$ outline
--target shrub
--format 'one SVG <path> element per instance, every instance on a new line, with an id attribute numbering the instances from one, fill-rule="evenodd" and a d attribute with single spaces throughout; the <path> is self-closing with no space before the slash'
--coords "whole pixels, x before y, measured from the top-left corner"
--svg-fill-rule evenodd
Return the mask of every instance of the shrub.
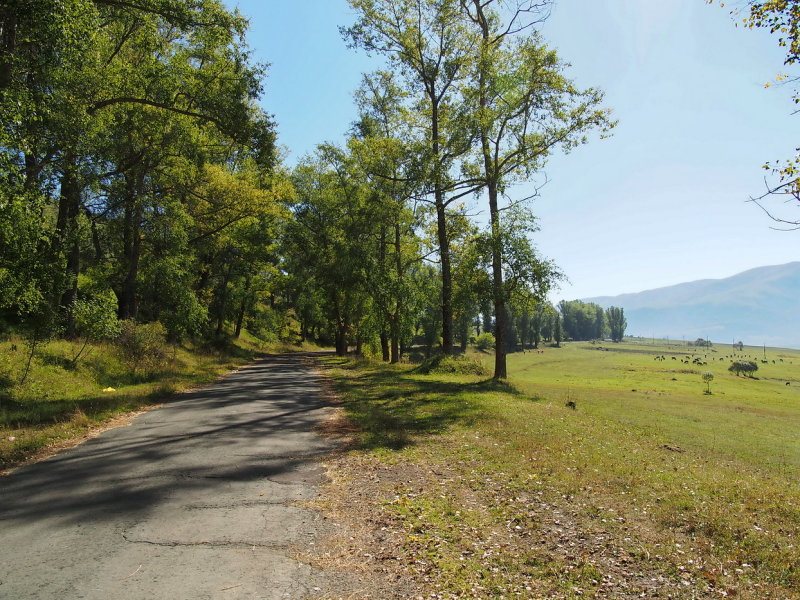
<path id="1" fill-rule="evenodd" d="M 78 352 L 73 357 L 71 362 L 74 367 L 90 342 L 97 342 L 103 340 L 115 339 L 121 332 L 121 325 L 116 315 L 115 299 L 112 292 L 104 296 L 100 295 L 91 298 L 75 300 L 72 307 L 72 313 L 77 333 L 83 338 L 84 342 Z"/>
<path id="2" fill-rule="evenodd" d="M 494 335 L 488 332 L 484 332 L 476 338 L 476 346 L 478 350 L 485 351 L 489 349 L 493 349 L 495 345 L 495 340 Z"/>
<path id="3" fill-rule="evenodd" d="M 118 348 L 122 358 L 128 365 L 134 373 L 155 371 L 168 360 L 168 348 L 166 338 L 166 329 L 159 321 L 146 324 L 137 324 L 132 318 L 122 322 L 121 332 L 117 340 Z"/>
<path id="4" fill-rule="evenodd" d="M 422 374 L 437 373 L 471 374 L 476 375 L 489 375 L 489 373 L 484 365 L 479 361 L 461 356 L 455 356 L 437 355 L 421 364 L 416 370 Z"/>
<path id="5" fill-rule="evenodd" d="M 711 393 L 710 389 L 710 385 L 714 378 L 714 374 L 711 372 L 706 371 L 702 375 L 702 379 L 705 384 L 706 382 L 707 388 L 705 393 L 710 395 Z"/>
<path id="6" fill-rule="evenodd" d="M 737 376 L 743 373 L 751 377 L 753 373 L 758 370 L 758 366 L 756 362 L 743 360 L 741 361 L 733 361 L 728 370 L 736 374 Z"/>

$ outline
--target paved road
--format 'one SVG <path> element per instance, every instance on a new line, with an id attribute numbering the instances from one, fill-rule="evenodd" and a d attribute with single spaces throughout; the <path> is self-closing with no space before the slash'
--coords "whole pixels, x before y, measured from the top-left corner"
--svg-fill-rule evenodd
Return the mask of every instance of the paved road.
<path id="1" fill-rule="evenodd" d="M 318 382 L 296 355 L 264 359 L 207 388 L 180 396 L 159 409 L 139 415 L 131 426 L 110 430 L 78 447 L 0 479 L 0 600 L 93 598 L 98 600 L 239 598 L 262 599 L 304 598 L 327 586 L 323 574 L 291 558 L 292 551 L 307 549 L 322 532 L 325 523 L 316 512 L 292 503 L 317 497 L 324 474 L 315 460 L 332 446 L 310 429 L 325 416 L 325 404 L 320 395 Z"/>

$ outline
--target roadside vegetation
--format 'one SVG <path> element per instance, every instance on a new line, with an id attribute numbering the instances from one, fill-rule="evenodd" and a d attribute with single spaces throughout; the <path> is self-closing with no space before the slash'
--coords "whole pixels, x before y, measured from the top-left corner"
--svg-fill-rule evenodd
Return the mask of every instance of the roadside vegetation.
<path id="1" fill-rule="evenodd" d="M 148 346 L 132 356 L 128 347 L 109 342 L 89 344 L 59 340 L 45 341 L 33 349 L 25 338 L 13 337 L 0 343 L 0 471 L 35 457 L 78 442 L 86 435 L 132 412 L 157 405 L 176 393 L 208 383 L 264 353 L 317 348 L 312 346 L 277 342 L 265 343 L 244 332 L 239 340 L 216 343 L 169 344 L 163 336 L 151 335 Z M 73 357 L 83 349 L 82 356 L 76 364 Z"/>
<path id="2" fill-rule="evenodd" d="M 355 429 L 352 450 L 336 462 L 330 510 L 374 525 L 374 532 L 355 538 L 339 557 L 355 556 L 386 581 L 386 598 L 398 589 L 431 598 L 800 598 L 800 549 L 796 543 L 800 532 L 800 439 L 800 352 L 746 347 L 740 353 L 726 348 L 627 342 L 619 344 L 566 343 L 563 347 L 508 355 L 515 376 L 505 383 L 466 373 L 423 372 L 414 365 L 391 366 L 337 358 L 326 359 L 325 368 L 344 404 L 345 417 Z M 740 377 L 728 371 L 733 356 L 760 361 L 757 378 Z M 703 373 L 714 374 L 710 395 Z M 472 357 L 491 362 L 491 356 L 478 353 Z"/>

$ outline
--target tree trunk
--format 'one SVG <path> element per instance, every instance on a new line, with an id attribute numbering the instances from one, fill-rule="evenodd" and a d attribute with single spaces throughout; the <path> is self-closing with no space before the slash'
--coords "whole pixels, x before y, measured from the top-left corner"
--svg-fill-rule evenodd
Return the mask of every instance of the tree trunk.
<path id="1" fill-rule="evenodd" d="M 61 188 L 55 238 L 57 246 L 56 252 L 65 252 L 66 260 L 62 290 L 59 299 L 59 304 L 66 317 L 66 337 L 71 338 L 75 336 L 75 323 L 72 314 L 72 305 L 77 296 L 78 282 L 80 267 L 80 243 L 77 218 L 80 210 L 80 198 L 81 190 L 75 170 L 74 159 L 67 157 L 63 174 L 61 180 Z"/>
<path id="2" fill-rule="evenodd" d="M 129 180 L 126 191 L 124 215 L 123 251 L 125 274 L 119 299 L 119 319 L 137 318 L 138 314 L 137 284 L 142 242 L 141 229 L 143 217 L 143 208 L 138 196 L 143 186 L 143 175 L 137 175 L 135 179 Z"/>
<path id="3" fill-rule="evenodd" d="M 122 288 L 119 311 L 121 319 L 136 318 L 138 314 L 137 283 L 139 265 L 141 254 L 141 227 L 142 211 L 138 202 L 130 211 L 126 209 L 126 227 L 129 231 L 130 239 L 124 254 L 124 258 L 127 269 Z"/>
<path id="4" fill-rule="evenodd" d="M 384 330 L 380 334 L 380 342 L 383 362 L 390 362 L 389 334 Z"/>
<path id="5" fill-rule="evenodd" d="M 396 222 L 394 229 L 395 272 L 397 280 L 397 289 L 394 314 L 390 318 L 391 350 L 390 362 L 393 364 L 399 363 L 401 357 L 400 346 L 400 322 L 402 311 L 403 270 L 401 248 L 401 232 L 399 222 Z"/>
<path id="6" fill-rule="evenodd" d="M 343 356 L 347 355 L 348 349 L 346 338 L 347 334 L 347 329 L 346 325 L 342 324 L 338 324 L 336 333 L 335 348 L 337 356 Z"/>
<path id="7" fill-rule="evenodd" d="M 500 228 L 498 204 L 498 193 L 496 184 L 492 181 L 487 188 L 489 198 L 492 235 L 492 287 L 495 310 L 495 378 L 507 378 L 506 353 L 507 322 L 502 267 L 502 241 L 500 235 Z"/>
<path id="8" fill-rule="evenodd" d="M 452 354 L 453 348 L 453 318 L 451 261 L 449 245 L 449 237 L 447 233 L 445 207 L 440 198 L 443 197 L 441 190 L 437 190 L 437 199 L 436 203 L 437 213 L 437 227 L 441 265 L 442 289 L 441 303 L 442 315 L 442 348 L 443 354 L 448 355 Z"/>
<path id="9" fill-rule="evenodd" d="M 348 351 L 347 336 L 349 328 L 349 320 L 343 312 L 341 308 L 341 303 L 338 294 L 334 293 L 334 303 L 336 329 L 335 338 L 335 348 L 337 356 L 343 356 L 347 355 Z"/>
<path id="10" fill-rule="evenodd" d="M 432 84 L 427 91 L 431 102 L 431 145 L 433 157 L 435 164 L 434 197 L 437 216 L 437 234 L 441 266 L 442 288 L 441 300 L 442 320 L 442 352 L 446 355 L 452 354 L 453 340 L 452 322 L 453 318 L 451 261 L 446 216 L 446 207 L 442 179 L 440 160 L 439 125 L 439 98 Z"/>
<path id="11" fill-rule="evenodd" d="M 492 285 L 495 319 L 495 367 L 494 378 L 507 378 L 506 353 L 507 322 L 502 267 L 502 245 L 499 208 L 498 203 L 498 186 L 501 175 L 492 152 L 491 142 L 485 129 L 482 129 L 480 133 L 484 167 L 484 176 L 490 208 L 492 263 Z M 489 21 L 485 16 L 482 5 L 478 0 L 473 0 L 478 24 L 482 33 L 481 62 L 479 69 L 479 104 L 481 109 L 485 109 L 489 104 L 486 77 L 486 53 L 490 47 Z"/>
<path id="12" fill-rule="evenodd" d="M 234 338 L 239 339 L 243 325 L 243 322 L 252 299 L 251 297 L 250 286 L 251 280 L 250 275 L 246 276 L 242 298 L 237 314 L 237 317 L 235 325 Z"/>
<path id="13" fill-rule="evenodd" d="M 220 286 L 220 294 L 218 308 L 216 334 L 218 336 L 222 334 L 223 330 L 228 300 L 228 284 L 231 278 L 233 267 L 231 263 L 226 271 Z"/>
<path id="14" fill-rule="evenodd" d="M 385 291 L 385 287 L 388 277 L 387 258 L 386 254 L 387 240 L 387 232 L 386 227 L 382 224 L 380 228 L 378 242 L 378 257 L 377 272 L 378 282 L 376 298 L 377 308 L 380 314 L 380 343 L 382 358 L 384 362 L 390 362 L 389 341 L 389 334 L 388 329 L 391 318 L 391 314 L 389 309 L 390 301 L 390 295 Z"/>
<path id="15" fill-rule="evenodd" d="M 237 316 L 234 333 L 234 338 L 237 339 L 240 337 L 243 325 L 243 321 L 246 313 L 246 307 L 247 299 L 242 299 Z"/>

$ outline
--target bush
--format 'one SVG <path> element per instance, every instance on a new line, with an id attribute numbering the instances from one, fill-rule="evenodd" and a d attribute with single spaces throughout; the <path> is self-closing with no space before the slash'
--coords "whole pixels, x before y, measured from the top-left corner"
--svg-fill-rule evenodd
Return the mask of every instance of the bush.
<path id="1" fill-rule="evenodd" d="M 728 370 L 736 374 L 737 376 L 743 373 L 751 377 L 754 372 L 758 370 L 758 364 L 752 361 L 735 361 L 729 366 Z"/>
<path id="2" fill-rule="evenodd" d="M 495 340 L 494 335 L 488 332 L 484 332 L 476 338 L 476 346 L 478 350 L 484 351 L 495 348 Z"/>
<path id="3" fill-rule="evenodd" d="M 121 332 L 117 339 L 118 349 L 122 358 L 135 374 L 141 371 L 150 373 L 155 371 L 168 360 L 168 348 L 166 338 L 166 329 L 159 321 L 146 324 L 137 324 L 132 318 L 122 322 Z"/>
<path id="4" fill-rule="evenodd" d="M 121 333 L 121 324 L 116 315 L 116 299 L 110 291 L 107 295 L 99 295 L 89 298 L 75 300 L 72 307 L 72 313 L 75 323 L 76 332 L 83 338 L 84 342 L 71 361 L 73 368 L 77 363 L 80 357 L 86 350 L 89 343 L 104 340 L 110 340 L 116 338 Z"/>
<path id="5" fill-rule="evenodd" d="M 437 355 L 421 364 L 416 370 L 422 374 L 439 373 L 470 374 L 477 375 L 489 375 L 489 373 L 484 365 L 479 361 L 461 356 L 455 356 Z"/>

